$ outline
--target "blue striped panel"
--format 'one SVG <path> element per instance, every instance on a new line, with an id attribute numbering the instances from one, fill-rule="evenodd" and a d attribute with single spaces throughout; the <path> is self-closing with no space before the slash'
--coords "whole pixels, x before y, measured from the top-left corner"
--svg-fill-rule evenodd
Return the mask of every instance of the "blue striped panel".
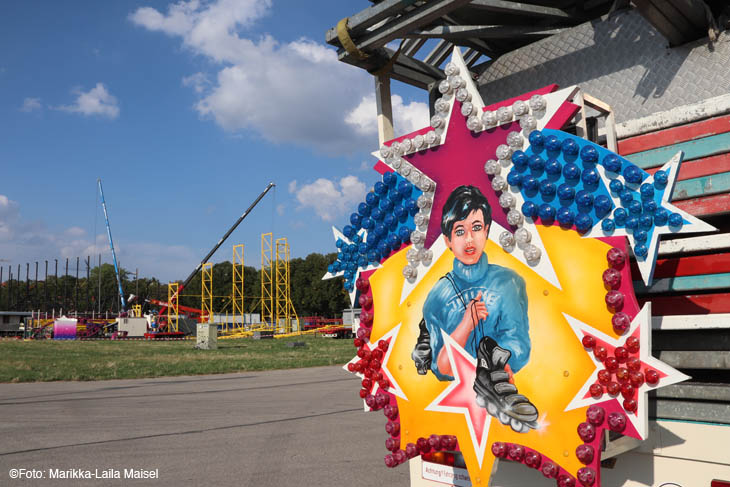
<path id="1" fill-rule="evenodd" d="M 727 172 L 708 176 L 680 181 L 676 183 L 671 200 L 674 201 L 715 194 L 730 192 L 730 172 Z"/>
<path id="2" fill-rule="evenodd" d="M 624 157 L 643 169 L 660 166 L 667 162 L 679 151 L 685 151 L 684 160 L 690 160 L 721 153 L 730 152 L 730 132 L 699 139 L 685 142 L 633 154 Z"/>
<path id="3" fill-rule="evenodd" d="M 730 273 L 720 273 L 720 274 L 689 276 L 683 276 L 657 279 L 648 289 L 642 281 L 634 281 L 634 288 L 637 294 L 660 293 L 672 291 L 687 291 L 710 290 L 730 287 Z"/>

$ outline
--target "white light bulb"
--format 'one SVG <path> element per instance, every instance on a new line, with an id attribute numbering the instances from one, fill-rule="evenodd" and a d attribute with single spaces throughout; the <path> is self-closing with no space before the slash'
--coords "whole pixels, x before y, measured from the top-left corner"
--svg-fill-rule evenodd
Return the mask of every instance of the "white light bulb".
<path id="1" fill-rule="evenodd" d="M 508 212 L 507 217 L 507 221 L 510 225 L 514 226 L 518 226 L 522 223 L 523 219 L 523 214 L 519 211 L 515 209 L 513 209 Z"/>
<path id="2" fill-rule="evenodd" d="M 512 152 L 513 152 L 511 147 L 505 144 L 501 144 L 497 147 L 496 151 L 496 155 L 498 159 L 508 159 L 512 156 Z"/>
<path id="3" fill-rule="evenodd" d="M 424 139 L 423 135 L 419 134 L 414 137 L 413 142 L 415 146 L 416 149 L 421 149 L 424 145 Z"/>
<path id="4" fill-rule="evenodd" d="M 531 241 L 531 234 L 526 228 L 522 227 L 515 230 L 515 239 L 519 245 L 525 245 Z"/>
<path id="5" fill-rule="evenodd" d="M 406 254 L 406 258 L 408 262 L 412 265 L 416 265 L 419 261 L 418 254 L 419 256 L 419 252 L 418 250 L 414 248 L 410 248 L 407 252 Z"/>
<path id="6" fill-rule="evenodd" d="M 546 101 L 541 95 L 537 94 L 530 97 L 529 104 L 530 108 L 534 111 L 540 111 L 545 110 L 546 106 Z"/>
<path id="7" fill-rule="evenodd" d="M 456 99 L 461 102 L 470 101 L 471 101 L 471 95 L 467 89 L 465 88 L 462 88 L 458 89 L 455 95 Z"/>
<path id="8" fill-rule="evenodd" d="M 520 117 L 528 113 L 529 111 L 529 107 L 524 101 L 518 100 L 513 103 L 512 108 L 513 113 L 515 117 Z"/>
<path id="9" fill-rule="evenodd" d="M 438 98 L 435 102 L 434 107 L 436 112 L 438 112 L 444 114 L 448 112 L 451 104 L 442 98 Z"/>
<path id="10" fill-rule="evenodd" d="M 440 139 L 440 138 L 436 132 L 432 130 L 428 132 L 425 136 L 425 140 L 427 144 L 427 145 L 431 146 L 436 144 Z"/>
<path id="11" fill-rule="evenodd" d="M 484 111 L 481 117 L 482 122 L 485 126 L 490 127 L 496 125 L 498 121 L 497 118 L 496 113 L 492 111 Z"/>
<path id="12" fill-rule="evenodd" d="M 522 135 L 518 132 L 510 132 L 507 137 L 507 143 L 513 150 L 517 150 L 523 147 L 523 139 Z"/>
<path id="13" fill-rule="evenodd" d="M 404 161 L 403 162 L 398 171 L 402 176 L 407 177 L 408 177 L 411 172 L 412 168 L 412 166 L 408 163 Z"/>
<path id="14" fill-rule="evenodd" d="M 428 266 L 430 265 L 433 258 L 433 252 L 429 249 L 425 249 L 425 248 L 418 251 L 419 255 L 418 256 L 419 260 L 424 266 Z"/>
<path id="15" fill-rule="evenodd" d="M 535 117 L 530 115 L 523 117 L 520 121 L 520 126 L 527 134 L 533 130 L 537 127 L 537 121 Z"/>
<path id="16" fill-rule="evenodd" d="M 475 115 L 471 115 L 467 120 L 466 125 L 469 130 L 474 132 L 478 131 L 482 128 L 482 124 L 480 118 Z"/>
<path id="17" fill-rule="evenodd" d="M 380 149 L 380 154 L 381 156 L 384 160 L 389 158 L 392 156 L 393 152 L 391 148 L 389 146 L 383 145 Z"/>
<path id="18" fill-rule="evenodd" d="M 527 262 L 533 264 L 539 262 L 541 255 L 541 250 L 533 244 L 530 244 L 525 247 L 524 251 L 524 255 Z"/>
<path id="19" fill-rule="evenodd" d="M 422 175 L 419 171 L 414 168 L 412 168 L 412 169 L 409 176 L 408 175 L 408 180 L 415 186 L 417 187 L 420 183 Z"/>
<path id="20" fill-rule="evenodd" d="M 503 106 L 505 107 L 500 107 L 497 111 L 497 119 L 501 122 L 506 122 L 511 121 L 513 117 L 511 108 L 509 107 Z"/>
<path id="21" fill-rule="evenodd" d="M 444 71 L 447 76 L 451 76 L 460 74 L 459 73 L 459 67 L 455 64 L 452 62 L 448 62 L 445 67 Z"/>
<path id="22" fill-rule="evenodd" d="M 417 276 L 417 270 L 414 266 L 408 265 L 404 266 L 404 267 L 402 272 L 404 277 L 410 281 L 414 281 Z"/>
<path id="23" fill-rule="evenodd" d="M 421 191 L 426 192 L 430 191 L 434 188 L 434 184 L 431 180 L 424 176 L 422 176 L 418 187 Z"/>
<path id="24" fill-rule="evenodd" d="M 506 189 L 508 185 L 506 180 L 504 177 L 500 176 L 495 176 L 492 180 L 492 188 L 496 191 L 502 191 Z"/>
<path id="25" fill-rule="evenodd" d="M 437 128 L 441 126 L 443 124 L 444 120 L 441 116 L 437 115 L 433 115 L 435 116 L 431 117 L 430 124 L 433 128 Z"/>
<path id="26" fill-rule="evenodd" d="M 403 160 L 399 157 L 398 157 L 391 158 L 390 163 L 390 164 L 394 169 L 398 170 L 401 166 L 403 162 Z"/>
<path id="27" fill-rule="evenodd" d="M 514 207 L 516 203 L 516 199 L 513 194 L 506 192 L 500 195 L 499 199 L 499 203 L 502 208 L 510 208 Z"/>
<path id="28" fill-rule="evenodd" d="M 452 88 L 450 83 L 446 80 L 442 80 L 439 84 L 438 89 L 441 94 L 445 94 L 450 92 Z"/>
<path id="29" fill-rule="evenodd" d="M 393 151 L 394 156 L 399 156 L 403 155 L 400 142 L 396 141 L 391 144 L 391 148 Z"/>
<path id="30" fill-rule="evenodd" d="M 501 170 L 501 166 L 496 160 L 490 159 L 485 163 L 484 168 L 485 173 L 489 175 L 497 175 L 499 174 Z"/>
<path id="31" fill-rule="evenodd" d="M 515 242 L 514 237 L 512 233 L 508 231 L 504 231 L 500 234 L 499 238 L 499 242 L 502 247 L 506 249 L 514 246 Z"/>
<path id="32" fill-rule="evenodd" d="M 406 154 L 412 151 L 413 147 L 413 143 L 411 139 L 405 139 L 401 142 L 401 146 L 403 150 L 404 154 Z"/>
<path id="33" fill-rule="evenodd" d="M 418 212 L 414 217 L 414 222 L 418 227 L 422 227 L 428 223 L 428 218 L 425 214 Z"/>
<path id="34" fill-rule="evenodd" d="M 432 200 L 425 195 L 420 195 L 417 200 L 417 205 L 421 210 L 426 209 L 431 207 L 432 201 Z"/>
<path id="35" fill-rule="evenodd" d="M 464 102 L 461 108 L 461 112 L 465 117 L 469 117 L 475 112 L 475 108 L 471 102 Z"/>

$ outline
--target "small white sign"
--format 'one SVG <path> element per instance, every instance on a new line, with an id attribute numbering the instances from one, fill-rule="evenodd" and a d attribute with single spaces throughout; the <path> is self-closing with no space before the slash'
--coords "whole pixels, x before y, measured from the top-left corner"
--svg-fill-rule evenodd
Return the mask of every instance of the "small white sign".
<path id="1" fill-rule="evenodd" d="M 445 465 L 427 462 L 423 461 L 422 464 L 422 475 L 423 479 L 429 480 L 445 484 L 450 486 L 461 487 L 471 487 L 470 478 L 467 469 L 452 467 Z"/>

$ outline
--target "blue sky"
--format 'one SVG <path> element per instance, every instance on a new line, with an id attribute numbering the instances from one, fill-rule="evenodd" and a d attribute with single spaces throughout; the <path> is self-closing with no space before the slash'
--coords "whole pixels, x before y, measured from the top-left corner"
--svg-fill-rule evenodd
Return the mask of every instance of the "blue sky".
<path id="1" fill-rule="evenodd" d="M 164 280 L 183 279 L 271 180 L 277 185 L 211 260 L 230 260 L 232 244 L 246 244 L 246 265 L 260 266 L 260 233 L 272 231 L 276 237 L 288 237 L 293 257 L 333 250 L 330 225 L 344 226 L 350 212 L 378 178 L 369 153 L 378 147 L 372 77 L 363 71 L 337 61 L 335 51 L 324 43 L 324 32 L 342 18 L 371 5 L 366 1 L 316 1 L 312 2 L 229 0 L 168 2 L 151 0 L 120 2 L 5 2 L 0 22 L 0 169 L 0 261 L 7 279 L 7 266 L 39 261 L 99 254 L 107 262 L 111 261 L 95 179 L 102 177 L 117 254 L 122 267 Z M 427 125 L 426 93 L 395 84 L 396 135 Z"/>

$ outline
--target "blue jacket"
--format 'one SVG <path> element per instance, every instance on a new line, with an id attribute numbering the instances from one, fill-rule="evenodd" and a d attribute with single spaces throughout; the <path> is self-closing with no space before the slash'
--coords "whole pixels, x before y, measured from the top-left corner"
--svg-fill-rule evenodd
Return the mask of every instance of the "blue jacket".
<path id="1" fill-rule="evenodd" d="M 453 377 L 441 373 L 438 369 L 438 356 L 444 344 L 441 329 L 450 335 L 457 327 L 465 313 L 464 301 L 467 304 L 482 291 L 482 301 L 486 304 L 489 315 L 477 325 L 467 340 L 465 350 L 476 358 L 478 344 L 485 335 L 495 340 L 499 346 L 512 352 L 509 364 L 515 374 L 528 362 L 531 349 L 527 311 L 528 305 L 525 283 L 522 277 L 510 269 L 489 263 L 485 252 L 476 264 L 466 265 L 454 258 L 453 269 L 450 273 L 464 300 L 461 300 L 449 279 L 445 278 L 439 280 L 429 293 L 423 307 L 423 313 L 430 336 L 430 343 L 432 351 L 432 371 L 441 380 L 453 380 Z"/>

